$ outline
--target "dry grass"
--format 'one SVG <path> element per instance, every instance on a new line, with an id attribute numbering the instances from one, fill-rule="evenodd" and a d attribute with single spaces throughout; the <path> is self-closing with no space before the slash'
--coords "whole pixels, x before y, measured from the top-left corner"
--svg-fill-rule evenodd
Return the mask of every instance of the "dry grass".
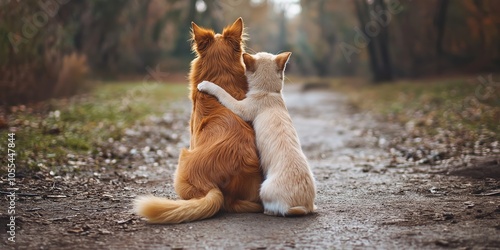
<path id="1" fill-rule="evenodd" d="M 54 88 L 53 92 L 53 96 L 70 96 L 75 94 L 84 87 L 85 82 L 85 78 L 89 70 L 87 63 L 87 59 L 85 55 L 80 55 L 74 52 L 71 54 L 63 57 L 61 69 L 59 70 L 57 82 Z"/>
<path id="2" fill-rule="evenodd" d="M 32 103 L 56 97 L 71 96 L 85 89 L 87 83 L 85 78 L 89 70 L 85 56 L 74 53 L 64 56 L 56 52 L 46 54 L 42 61 L 0 66 L 0 87 L 3 91 L 0 95 L 2 105 L 6 106 Z"/>
<path id="3" fill-rule="evenodd" d="M 402 80 L 389 83 L 375 85 L 365 80 L 357 78 L 315 79 L 305 79 L 289 77 L 291 81 L 306 83 L 315 86 L 321 86 L 326 83 L 328 87 L 347 96 L 350 104 L 359 111 L 372 113 L 382 122 L 396 123 L 401 125 L 401 131 L 395 135 L 388 145 L 397 156 L 402 156 L 420 162 L 438 162 L 443 159 L 471 156 L 482 156 L 494 154 L 500 154 L 500 84 L 491 83 L 489 88 L 484 88 L 475 76 L 466 76 L 440 79 L 412 80 Z"/>
<path id="4" fill-rule="evenodd" d="M 29 105 L 12 106 L 6 121 L 7 125 L 0 129 L 0 141 L 6 141 L 7 132 L 12 131 L 16 133 L 16 147 L 18 154 L 16 159 L 19 171 L 26 172 L 36 170 L 43 166 L 56 167 L 67 164 L 67 155 L 90 155 L 98 153 L 97 149 L 101 143 L 110 139 L 119 140 L 125 129 L 140 121 L 150 115 L 160 114 L 169 108 L 169 103 L 180 98 L 187 97 L 187 84 L 148 84 L 137 82 L 133 83 L 104 83 L 97 86 L 88 94 L 62 99 L 55 99 L 39 103 L 35 106 Z M 6 144 L 1 142 L 0 151 L 4 151 Z M 5 158 L 1 158 L 0 163 L 6 165 Z"/>

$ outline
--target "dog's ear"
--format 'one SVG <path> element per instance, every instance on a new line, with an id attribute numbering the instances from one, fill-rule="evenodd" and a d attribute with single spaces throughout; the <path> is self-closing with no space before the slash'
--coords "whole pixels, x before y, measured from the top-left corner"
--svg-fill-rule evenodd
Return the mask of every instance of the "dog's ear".
<path id="1" fill-rule="evenodd" d="M 256 61 L 253 57 L 253 56 L 247 53 L 243 53 L 243 60 L 246 67 L 246 70 L 251 72 L 255 72 L 256 68 Z"/>
<path id="2" fill-rule="evenodd" d="M 233 24 L 223 29 L 223 36 L 227 38 L 231 38 L 233 39 L 240 40 L 241 42 L 242 39 L 244 27 L 243 21 L 241 17 L 239 17 Z"/>
<path id="3" fill-rule="evenodd" d="M 286 64 L 288 61 L 292 53 L 290 52 L 284 52 L 279 54 L 278 54 L 275 59 L 275 63 L 276 62 L 278 67 L 278 71 L 283 71 L 285 68 Z"/>
<path id="4" fill-rule="evenodd" d="M 241 17 L 240 17 L 231 25 L 224 28 L 223 32 L 223 36 L 225 40 L 229 42 L 229 43 L 233 48 L 235 52 L 242 52 L 243 50 L 243 46 L 245 35 L 243 31 L 244 30 L 243 25 L 243 21 Z"/>
<path id="5" fill-rule="evenodd" d="M 215 35 L 213 31 L 201 28 L 193 22 L 192 23 L 192 39 L 194 42 L 195 49 L 199 52 L 200 52 L 206 49 L 210 43 L 214 40 Z"/>

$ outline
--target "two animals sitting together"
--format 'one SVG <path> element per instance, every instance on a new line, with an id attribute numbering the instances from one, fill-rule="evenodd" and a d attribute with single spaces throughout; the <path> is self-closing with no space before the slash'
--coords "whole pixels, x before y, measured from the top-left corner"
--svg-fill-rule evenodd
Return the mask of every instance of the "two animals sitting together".
<path id="1" fill-rule="evenodd" d="M 231 25 L 225 28 L 221 34 L 215 34 L 213 30 L 203 29 L 192 23 L 193 48 L 198 56 L 192 61 L 190 75 L 192 110 L 190 125 L 191 140 L 189 149 L 182 149 L 174 181 L 175 190 L 182 200 L 171 200 L 164 198 L 149 196 L 140 197 L 135 200 L 134 208 L 137 213 L 153 223 L 178 223 L 199 220 L 211 217 L 221 210 L 240 213 L 254 213 L 263 212 L 270 215 L 287 216 L 305 215 L 314 211 L 315 207 L 314 202 L 316 190 L 314 179 L 285 105 L 282 95 L 283 81 L 285 66 L 291 54 L 287 52 L 276 55 L 262 52 L 254 55 L 244 53 L 243 22 L 241 17 Z"/>

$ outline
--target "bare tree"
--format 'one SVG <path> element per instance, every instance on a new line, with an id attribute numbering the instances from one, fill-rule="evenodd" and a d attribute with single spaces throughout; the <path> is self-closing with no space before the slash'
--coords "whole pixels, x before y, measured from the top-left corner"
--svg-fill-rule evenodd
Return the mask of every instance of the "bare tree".
<path id="1" fill-rule="evenodd" d="M 443 41 L 445 30 L 449 0 L 439 0 L 436 15 L 434 22 L 437 31 L 436 48 L 437 63 L 438 62 L 437 68 L 438 74 L 440 74 L 442 70 L 441 61 L 443 54 Z"/>
<path id="2" fill-rule="evenodd" d="M 377 26 L 379 30 L 378 35 L 368 34 L 367 28 L 367 24 L 372 22 L 377 23 L 372 13 L 379 12 L 388 12 L 387 7 L 384 2 L 384 0 L 375 0 L 371 3 L 365 0 L 355 0 L 356 9 L 362 32 L 363 32 L 366 38 L 370 38 L 367 45 L 370 59 L 370 66 L 373 76 L 373 82 L 383 82 L 392 80 L 392 67 L 389 52 L 389 41 L 388 26 L 380 24 Z"/>

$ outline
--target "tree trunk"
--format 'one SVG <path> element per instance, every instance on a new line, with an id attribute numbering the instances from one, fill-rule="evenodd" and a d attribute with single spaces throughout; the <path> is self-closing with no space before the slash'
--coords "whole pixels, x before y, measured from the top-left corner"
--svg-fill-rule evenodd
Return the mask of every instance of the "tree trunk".
<path id="1" fill-rule="evenodd" d="M 190 37 L 190 30 L 191 24 L 190 26 L 191 21 L 196 21 L 195 19 L 197 10 L 196 9 L 196 4 L 197 0 L 189 0 L 188 7 L 187 5 L 188 11 L 188 12 L 184 19 L 178 23 L 178 30 L 179 32 L 176 39 L 176 43 L 175 48 L 174 55 L 178 56 L 185 55 L 186 55 L 186 51 L 190 51 L 190 45 L 188 41 Z"/>
<path id="2" fill-rule="evenodd" d="M 437 63 L 438 61 L 437 69 L 437 73 L 440 74 L 442 73 L 442 67 L 441 62 L 443 54 L 443 41 L 446 23 L 448 4 L 449 4 L 449 0 L 440 0 L 438 3 L 438 7 L 435 20 L 435 25 L 437 30 L 436 49 Z"/>
<path id="3" fill-rule="evenodd" d="M 206 25 L 211 28 L 217 33 L 222 31 L 224 23 L 223 17 L 221 13 L 217 12 L 223 10 L 220 10 L 220 4 L 218 0 L 204 0 L 204 1 L 206 5 L 206 10 L 203 14 L 203 25 Z"/>
<path id="4" fill-rule="evenodd" d="M 335 44 L 335 37 L 333 33 L 328 31 L 331 29 L 327 20 L 326 19 L 328 14 L 326 12 L 326 0 L 320 0 L 318 4 L 319 22 L 320 29 L 322 33 L 327 44 L 331 45 Z M 319 55 L 314 61 L 315 66 L 317 70 L 318 76 L 324 77 L 328 75 L 329 67 L 331 60 L 333 57 L 333 49 L 328 51 L 324 51 L 323 55 Z"/>
<path id="5" fill-rule="evenodd" d="M 372 21 L 377 22 L 370 16 L 370 11 L 374 11 L 373 5 L 380 6 L 381 10 L 379 11 L 387 11 L 386 5 L 383 2 L 383 0 L 376 0 L 372 6 L 365 0 L 356 0 L 355 3 L 357 14 L 361 26 L 360 28 L 364 35 L 368 40 L 367 46 L 369 54 L 370 66 L 373 76 L 373 82 L 383 82 L 392 80 L 392 69 L 390 59 L 388 44 L 388 33 L 387 28 L 379 24 L 380 32 L 377 36 L 372 37 L 366 32 L 365 25 Z"/>
<path id="6" fill-rule="evenodd" d="M 381 30 L 377 40 L 378 45 L 381 58 L 380 77 L 378 78 L 382 81 L 392 81 L 392 67 L 389 49 L 389 41 L 388 26 L 384 26 L 380 24 L 380 28 Z M 381 10 L 387 13 L 387 7 L 384 2 L 384 0 L 376 0 L 375 3 L 374 10 L 378 6 L 380 6 Z"/>

